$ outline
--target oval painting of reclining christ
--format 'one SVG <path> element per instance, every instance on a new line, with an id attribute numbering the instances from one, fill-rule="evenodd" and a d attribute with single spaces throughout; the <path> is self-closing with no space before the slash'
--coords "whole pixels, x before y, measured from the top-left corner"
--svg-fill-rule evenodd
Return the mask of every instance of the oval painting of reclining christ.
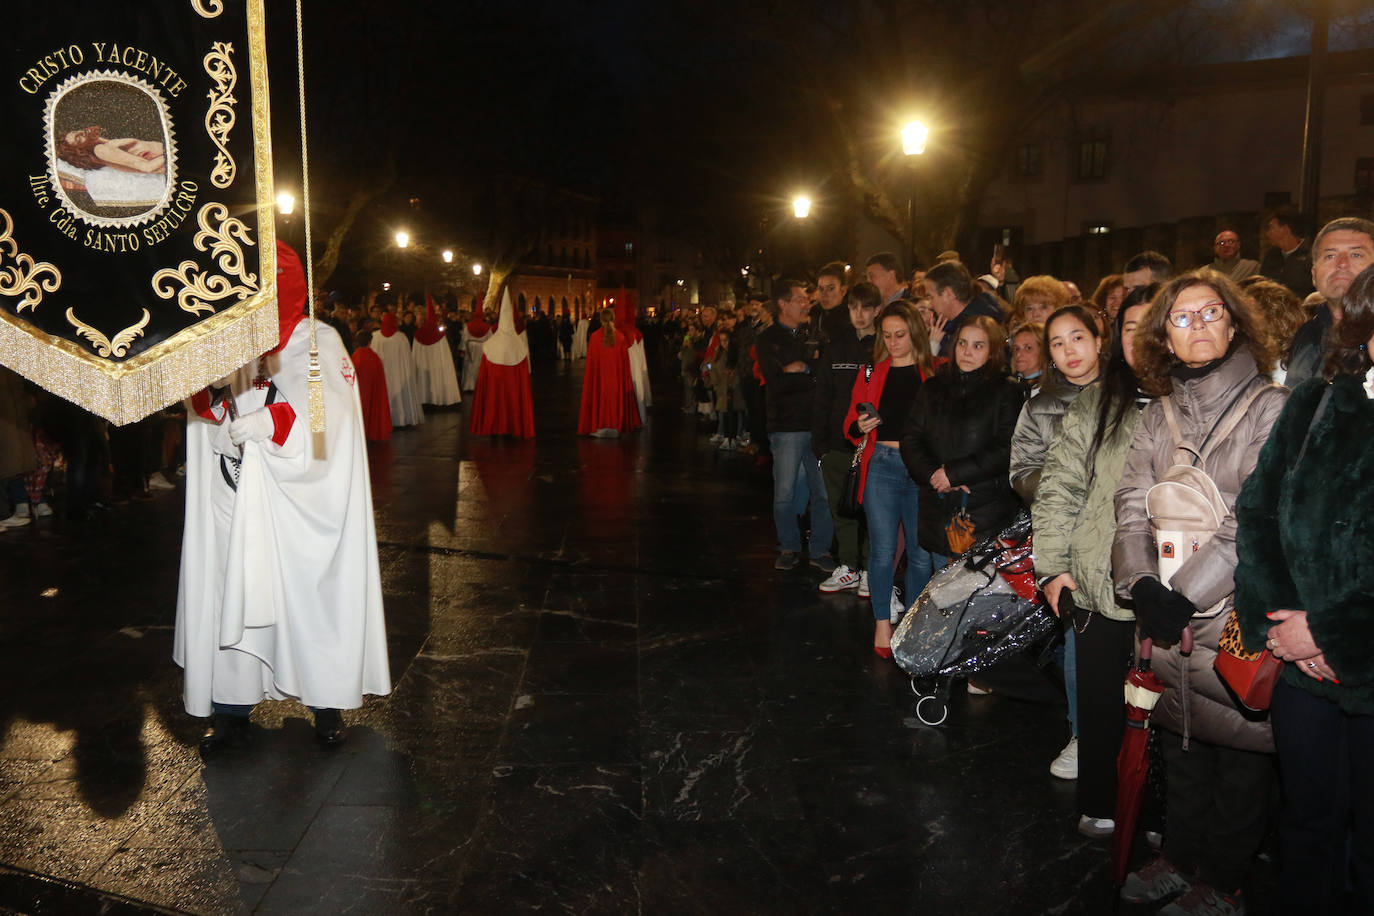
<path id="1" fill-rule="evenodd" d="M 106 227 L 133 227 L 153 219 L 170 200 L 175 181 L 175 143 L 167 107 L 154 87 L 134 77 L 108 71 L 79 75 L 64 82 L 49 98 L 47 114 L 50 178 L 59 197 L 74 215 L 91 225 Z"/>

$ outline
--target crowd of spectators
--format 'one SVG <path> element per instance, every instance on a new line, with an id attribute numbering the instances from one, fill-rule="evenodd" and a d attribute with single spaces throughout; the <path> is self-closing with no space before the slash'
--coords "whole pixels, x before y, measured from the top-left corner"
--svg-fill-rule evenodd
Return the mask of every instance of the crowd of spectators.
<path id="1" fill-rule="evenodd" d="M 1100 282 L 1087 300 L 1068 279 L 1044 275 L 1019 279 L 1000 256 L 978 277 L 951 251 L 905 275 L 892 253 L 874 254 L 859 272 L 833 261 L 810 277 L 780 278 L 770 293 L 672 318 L 664 330 L 678 349 L 685 412 L 704 416 L 720 449 L 744 451 L 772 468 L 777 570 L 815 567 L 821 593 L 854 592 L 873 608 L 875 654 L 890 659 L 894 627 L 934 574 L 957 555 L 970 522 L 976 537 L 992 536 L 1029 509 L 1039 594 L 1065 626 L 1062 676 L 1069 709 L 1069 741 L 1049 767 L 1053 776 L 1077 780 L 1078 832 L 1104 838 L 1115 833 L 1116 759 L 1125 728 L 1122 687 L 1141 638 L 1154 641 L 1154 667 L 1168 687 L 1154 715 L 1167 790 L 1150 835 L 1163 844 L 1156 858 L 1127 877 L 1122 898 L 1177 914 L 1243 914 L 1246 877 L 1271 825 L 1277 824 L 1282 858 L 1281 897 L 1285 912 L 1374 912 L 1374 788 L 1357 775 L 1374 750 L 1374 699 L 1367 660 L 1374 643 L 1374 481 L 1365 471 L 1374 423 L 1374 270 L 1374 222 L 1354 217 L 1333 220 L 1310 238 L 1298 213 L 1281 207 L 1264 224 L 1270 246 L 1262 262 L 1243 258 L 1236 231 L 1218 231 L 1211 265 L 1180 275 L 1160 252 L 1142 251 Z M 1164 542 L 1146 505 L 1150 492 L 1182 461 L 1206 473 L 1225 511 L 1217 531 L 1187 547 Z M 1251 652 L 1267 648 L 1286 663 L 1269 716 L 1243 709 L 1211 668 L 1233 614 Z M 860 514 L 846 511 L 844 488 L 851 465 L 857 466 Z M 1325 389 L 1356 442 L 1322 416 Z M 995 691 L 973 678 L 971 695 Z"/>

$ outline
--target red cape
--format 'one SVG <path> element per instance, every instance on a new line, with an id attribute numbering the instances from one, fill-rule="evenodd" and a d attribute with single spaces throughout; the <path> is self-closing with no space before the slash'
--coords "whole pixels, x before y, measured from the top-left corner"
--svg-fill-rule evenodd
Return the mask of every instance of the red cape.
<path id="1" fill-rule="evenodd" d="M 392 428 L 390 407 L 384 367 L 377 353 L 368 347 L 359 347 L 352 355 L 364 422 L 365 438 L 370 441 L 388 441 Z"/>
<path id="2" fill-rule="evenodd" d="M 578 430 L 579 435 L 589 435 L 599 429 L 610 428 L 625 433 L 638 429 L 641 424 L 632 382 L 628 352 L 630 341 L 617 325 L 615 345 L 607 347 L 603 341 L 604 329 L 598 329 L 589 336 Z"/>
<path id="3" fill-rule="evenodd" d="M 508 435 L 530 439 L 535 433 L 530 382 L 530 370 L 528 356 L 513 366 L 496 365 L 483 356 L 479 368 L 469 426 L 469 433 L 483 436 Z"/>

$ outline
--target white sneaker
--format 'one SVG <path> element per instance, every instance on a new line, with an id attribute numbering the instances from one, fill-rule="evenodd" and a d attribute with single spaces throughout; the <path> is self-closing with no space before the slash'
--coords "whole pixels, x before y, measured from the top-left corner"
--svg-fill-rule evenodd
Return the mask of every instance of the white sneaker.
<path id="1" fill-rule="evenodd" d="M 17 512 L 5 519 L 0 519 L 0 529 L 16 528 L 31 524 L 32 519 L 27 515 L 20 516 Z"/>
<path id="2" fill-rule="evenodd" d="M 898 592 L 894 588 L 890 601 L 890 621 L 895 624 L 899 622 L 906 611 L 906 608 Z"/>
<path id="3" fill-rule="evenodd" d="M 1075 737 L 1071 739 L 1052 762 L 1049 768 L 1051 775 L 1064 780 L 1074 780 L 1078 778 L 1078 739 Z"/>
<path id="4" fill-rule="evenodd" d="M 727 451 L 735 450 L 736 446 L 736 441 L 731 438 L 726 438 L 719 443 L 718 450 Z"/>
<path id="5" fill-rule="evenodd" d="M 711 436 L 709 440 L 712 445 L 717 445 L 723 441 L 725 437 L 717 432 Z"/>
<path id="6" fill-rule="evenodd" d="M 14 517 L 19 518 L 27 518 L 31 517 L 30 503 L 20 503 L 15 508 L 14 513 Z"/>
<path id="7" fill-rule="evenodd" d="M 819 590 L 823 593 L 835 593 L 859 587 L 862 574 L 853 570 L 842 564 L 836 568 L 830 576 L 819 585 Z"/>
<path id="8" fill-rule="evenodd" d="M 1094 838 L 1110 836 L 1114 833 L 1114 820 L 1107 818 L 1092 818 L 1086 815 L 1081 815 L 1078 821 L 1077 830 L 1081 835 Z"/>
<path id="9" fill-rule="evenodd" d="M 863 570 L 859 572 L 859 580 L 857 588 L 857 595 L 862 598 L 866 598 L 870 597 L 868 574 L 868 570 Z"/>
<path id="10" fill-rule="evenodd" d="M 741 447 L 751 445 L 751 434 L 747 432 L 738 437 L 738 443 Z"/>
<path id="11" fill-rule="evenodd" d="M 982 696 L 991 695 L 994 691 L 990 688 L 979 687 L 974 681 L 970 680 L 966 684 L 966 690 L 969 695 L 976 696 Z"/>
<path id="12" fill-rule="evenodd" d="M 151 490 L 170 490 L 175 489 L 175 485 L 168 481 L 161 471 L 155 471 L 148 477 L 148 485 Z"/>
<path id="13" fill-rule="evenodd" d="M 39 518 L 46 518 L 53 516 L 53 511 L 47 502 L 39 502 L 33 506 L 33 514 Z"/>

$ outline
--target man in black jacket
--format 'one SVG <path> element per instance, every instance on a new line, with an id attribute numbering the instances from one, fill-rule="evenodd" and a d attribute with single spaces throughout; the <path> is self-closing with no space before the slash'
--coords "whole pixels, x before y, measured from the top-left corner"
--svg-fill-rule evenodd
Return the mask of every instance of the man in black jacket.
<path id="1" fill-rule="evenodd" d="M 1374 222 L 1357 217 L 1343 217 L 1331 221 L 1319 232 L 1312 247 L 1313 257 L 1311 279 L 1324 302 L 1317 307 L 1313 317 L 1298 330 L 1289 355 L 1286 385 L 1290 388 L 1309 378 L 1321 375 L 1329 347 L 1329 332 L 1341 316 L 1341 300 L 1354 278 L 1374 261 Z"/>
<path id="2" fill-rule="evenodd" d="M 773 509 L 779 553 L 775 568 L 789 570 L 798 566 L 802 544 L 794 502 L 799 486 L 805 486 L 809 492 L 811 528 L 810 564 L 829 574 L 836 568 L 830 553 L 833 526 L 819 464 L 812 451 L 811 440 L 815 402 L 815 365 L 819 356 L 816 342 L 806 335 L 806 322 L 810 305 L 805 284 L 798 280 L 781 280 L 775 291 L 779 313 L 776 323 L 759 333 L 756 339 L 757 362 L 765 381 L 765 397 L 769 439 L 773 455 L 774 498 Z"/>
<path id="3" fill-rule="evenodd" d="M 820 592 L 831 593 L 858 588 L 862 597 L 867 593 L 866 549 L 859 519 L 842 517 L 837 510 L 846 476 L 856 449 L 845 436 L 842 426 L 850 405 L 855 378 L 862 367 L 872 362 L 877 333 L 875 321 L 882 305 L 880 293 L 876 286 L 865 282 L 855 285 L 848 296 L 846 329 L 833 332 L 823 346 L 817 370 L 816 403 L 812 433 L 812 450 L 819 460 L 835 531 L 837 568 L 819 586 Z"/>
<path id="4" fill-rule="evenodd" d="M 1305 237 L 1307 230 L 1306 220 L 1295 207 L 1290 205 L 1277 208 L 1265 223 L 1265 235 L 1271 246 L 1265 254 L 1260 267 L 1260 273 L 1283 284 L 1300 297 L 1305 297 L 1315 290 L 1311 273 L 1313 264 L 1311 245 Z"/>
<path id="5" fill-rule="evenodd" d="M 985 315 L 1003 325 L 1007 318 L 994 298 L 987 293 L 978 290 L 968 269 L 960 261 L 946 261 L 938 264 L 926 273 L 925 286 L 931 296 L 932 306 L 937 316 L 937 327 L 941 332 L 938 356 L 951 357 L 954 340 L 961 325 L 972 316 Z M 938 336 L 932 328 L 932 341 Z"/>

